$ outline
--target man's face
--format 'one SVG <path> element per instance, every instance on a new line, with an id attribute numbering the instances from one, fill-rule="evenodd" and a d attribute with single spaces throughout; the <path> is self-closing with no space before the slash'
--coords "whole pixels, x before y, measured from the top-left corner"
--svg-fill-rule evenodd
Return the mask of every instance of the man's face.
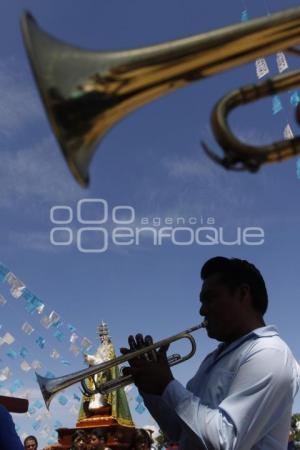
<path id="1" fill-rule="evenodd" d="M 229 342 L 237 338 L 241 327 L 240 325 L 244 312 L 243 304 L 241 301 L 241 288 L 232 289 L 223 282 L 219 274 L 215 274 L 204 280 L 200 295 L 200 304 L 201 302 L 200 314 L 205 317 L 208 323 L 206 327 L 208 336 L 223 342 Z"/>
<path id="2" fill-rule="evenodd" d="M 37 446 L 35 440 L 33 439 L 30 439 L 26 440 L 25 446 L 25 450 L 37 450 Z"/>
<path id="3" fill-rule="evenodd" d="M 105 439 L 102 437 L 99 438 L 95 435 L 91 435 L 90 439 L 90 443 L 89 441 L 92 450 L 96 450 L 104 448 L 105 443 Z"/>
<path id="4" fill-rule="evenodd" d="M 137 450 L 148 450 L 150 449 L 149 445 L 145 442 L 139 442 L 141 443 L 137 443 L 135 447 L 136 449 Z"/>
<path id="5" fill-rule="evenodd" d="M 74 442 L 73 447 L 74 445 L 75 450 L 82 450 L 87 448 L 87 442 L 85 438 L 83 437 L 79 437 L 75 439 Z"/>

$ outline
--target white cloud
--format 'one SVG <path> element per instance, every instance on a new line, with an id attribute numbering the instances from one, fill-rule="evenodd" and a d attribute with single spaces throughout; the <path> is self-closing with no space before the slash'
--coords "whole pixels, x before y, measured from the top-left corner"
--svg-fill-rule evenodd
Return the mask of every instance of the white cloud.
<path id="1" fill-rule="evenodd" d="M 12 59 L 0 63 L 0 142 L 1 148 L 0 183 L 0 207 L 21 208 L 26 213 L 28 207 L 33 208 L 36 201 L 50 202 L 69 201 L 78 193 L 82 191 L 72 178 L 53 136 L 49 134 L 43 137 L 35 137 L 34 144 L 29 144 L 28 133 L 32 134 L 31 126 L 38 130 L 45 116 L 41 102 L 33 83 L 26 82 L 16 62 Z M 26 145 L 22 146 L 25 140 Z"/>
<path id="2" fill-rule="evenodd" d="M 51 245 L 49 236 L 49 232 L 32 232 L 28 233 L 22 232 L 11 232 L 9 235 L 9 240 L 19 247 L 19 248 L 23 248 L 27 249 L 53 253 L 58 251 L 60 248 L 57 246 Z"/>
<path id="3" fill-rule="evenodd" d="M 202 205 L 206 213 L 213 214 L 220 216 L 228 216 L 228 210 L 234 212 L 235 217 L 240 215 L 241 208 L 248 208 L 254 205 L 254 200 L 248 191 L 249 175 L 235 173 L 228 171 L 217 165 L 203 155 L 198 159 L 184 158 L 173 158 L 163 161 L 169 180 L 181 183 L 183 188 L 178 196 L 178 188 L 176 185 L 177 195 L 173 197 L 173 207 L 172 202 L 168 201 L 169 208 L 172 215 L 191 214 L 199 214 Z M 263 174 L 255 175 L 250 175 L 256 178 L 256 188 L 260 185 L 265 183 Z"/>
<path id="4" fill-rule="evenodd" d="M 249 145 L 260 147 L 258 146 L 265 146 L 266 144 L 270 144 L 274 141 L 274 137 L 266 130 L 259 129 L 255 128 L 247 128 L 239 126 L 238 128 L 236 127 L 232 130 L 240 141 L 246 143 Z M 258 127 L 261 126 L 258 122 Z M 283 133 L 282 138 L 283 140 Z M 283 126 L 282 131 L 283 132 Z"/>
<path id="5" fill-rule="evenodd" d="M 0 189 L 1 193 L 0 202 L 0 206 L 12 208 L 21 207 L 26 213 L 26 208 L 30 206 L 32 208 L 36 200 L 48 203 L 66 202 L 76 198 L 76 194 L 81 194 L 82 190 L 71 177 L 64 161 L 60 155 L 57 146 L 52 137 L 48 137 L 37 142 L 30 147 L 26 147 L 17 149 L 2 149 L 1 154 L 0 179 Z"/>
<path id="6" fill-rule="evenodd" d="M 163 164 L 167 170 L 170 177 L 181 178 L 189 178 L 194 177 L 204 179 L 208 181 L 212 181 L 212 177 L 216 174 L 213 166 L 199 159 L 197 160 L 193 160 L 185 157 L 181 158 L 175 158 L 171 157 L 173 158 L 163 160 Z"/>
<path id="7" fill-rule="evenodd" d="M 1 100 L 0 107 L 0 134 L 9 137 L 14 134 L 18 133 L 18 131 L 29 123 L 34 121 L 42 116 L 43 112 L 39 99 L 34 90 L 33 86 L 27 85 L 24 81 L 20 69 L 16 67 L 16 63 L 11 59 L 0 63 L 0 96 Z"/>

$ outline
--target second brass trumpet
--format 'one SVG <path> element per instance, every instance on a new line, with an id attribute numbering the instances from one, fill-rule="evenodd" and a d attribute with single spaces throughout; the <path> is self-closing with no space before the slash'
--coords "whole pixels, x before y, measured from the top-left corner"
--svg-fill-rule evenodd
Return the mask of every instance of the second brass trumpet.
<path id="1" fill-rule="evenodd" d="M 194 354 L 196 350 L 196 343 L 191 333 L 204 327 L 206 327 L 206 322 L 204 322 L 175 335 L 157 342 L 145 347 L 108 361 L 106 361 L 95 366 L 87 368 L 65 376 L 54 378 L 47 378 L 36 374 L 39 385 L 47 408 L 49 408 L 50 403 L 55 394 L 64 389 L 78 382 L 82 382 L 85 378 L 94 376 L 95 375 L 108 370 L 113 367 L 127 362 L 142 355 L 179 340 L 186 339 L 191 343 L 191 351 L 184 356 L 176 354 L 168 357 L 169 366 L 173 366 L 183 362 L 191 358 Z M 119 376 L 121 377 L 109 381 L 99 386 L 95 387 L 95 391 L 87 392 L 87 395 L 91 395 L 98 392 L 103 393 L 107 393 L 113 390 L 118 389 L 132 383 L 133 381 L 131 376 Z"/>
<path id="2" fill-rule="evenodd" d="M 191 83 L 267 55 L 290 48 L 300 42 L 300 7 L 274 14 L 183 39 L 145 48 L 116 52 L 96 52 L 78 49 L 57 40 L 41 29 L 30 14 L 24 14 L 22 21 L 23 37 L 36 81 L 54 132 L 73 175 L 82 186 L 87 186 L 89 182 L 88 169 L 97 145 L 109 129 L 119 120 L 135 109 L 161 96 Z M 239 146 L 236 159 L 232 149 L 227 162 L 249 161 L 248 149 L 243 152 Z M 250 168 L 260 166 L 255 163 L 255 149 L 251 153 L 251 164 L 244 164 Z M 258 151 L 258 164 L 264 160 Z M 276 160 L 272 153 L 272 158 L 265 158 L 266 162 Z M 224 147 L 225 154 L 229 151 Z"/>

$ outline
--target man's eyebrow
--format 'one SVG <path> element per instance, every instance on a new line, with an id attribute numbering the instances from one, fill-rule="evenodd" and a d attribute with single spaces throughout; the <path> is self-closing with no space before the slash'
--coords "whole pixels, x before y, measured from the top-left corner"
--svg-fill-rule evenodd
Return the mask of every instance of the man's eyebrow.
<path id="1" fill-rule="evenodd" d="M 206 300 L 206 299 L 209 295 L 214 293 L 215 292 L 215 288 L 213 287 L 206 287 L 208 288 L 204 288 L 204 290 L 201 290 L 199 295 L 199 299 L 201 303 L 202 302 Z"/>

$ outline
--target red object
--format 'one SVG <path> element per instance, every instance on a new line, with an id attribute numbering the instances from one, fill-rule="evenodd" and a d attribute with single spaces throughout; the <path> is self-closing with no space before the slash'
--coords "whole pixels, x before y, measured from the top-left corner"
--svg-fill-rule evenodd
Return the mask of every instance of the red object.
<path id="1" fill-rule="evenodd" d="M 9 412 L 18 413 L 24 413 L 28 411 L 28 409 L 29 403 L 27 399 L 13 397 L 5 396 L 1 396 L 0 394 L 0 404 L 2 404 Z"/>

